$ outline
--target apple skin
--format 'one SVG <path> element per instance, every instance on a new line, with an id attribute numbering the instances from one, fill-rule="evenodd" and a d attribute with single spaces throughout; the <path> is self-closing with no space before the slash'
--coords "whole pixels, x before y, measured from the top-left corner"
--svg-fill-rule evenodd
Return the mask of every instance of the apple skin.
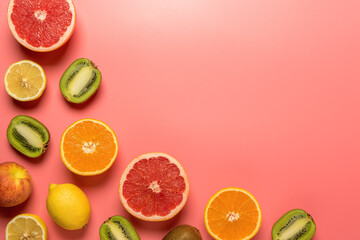
<path id="1" fill-rule="evenodd" d="M 31 195 L 33 187 L 33 183 L 32 178 L 29 172 L 22 166 L 14 162 L 4 162 L 0 164 L 0 207 L 10 207 L 15 206 L 24 202 Z"/>

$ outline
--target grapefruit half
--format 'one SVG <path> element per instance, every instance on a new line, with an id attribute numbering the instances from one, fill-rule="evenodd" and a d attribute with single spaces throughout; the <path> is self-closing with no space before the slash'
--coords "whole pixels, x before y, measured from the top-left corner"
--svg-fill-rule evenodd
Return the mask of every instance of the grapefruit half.
<path id="1" fill-rule="evenodd" d="M 25 47 L 31 50 L 39 52 L 45 52 L 52 51 L 59 48 L 69 40 L 73 32 L 75 25 L 76 17 L 74 3 L 70 0 L 44 0 L 40 1 L 36 0 L 10 0 L 7 15 L 8 24 L 11 31 L 16 40 Z"/>
<path id="2" fill-rule="evenodd" d="M 128 164 L 122 175 L 119 186 L 119 192 L 121 201 L 128 212 L 137 218 L 149 221 L 162 221 L 167 220 L 175 216 L 184 206 L 187 200 L 189 193 L 189 183 L 188 178 L 183 168 L 177 160 L 165 153 L 147 153 L 137 157 Z"/>

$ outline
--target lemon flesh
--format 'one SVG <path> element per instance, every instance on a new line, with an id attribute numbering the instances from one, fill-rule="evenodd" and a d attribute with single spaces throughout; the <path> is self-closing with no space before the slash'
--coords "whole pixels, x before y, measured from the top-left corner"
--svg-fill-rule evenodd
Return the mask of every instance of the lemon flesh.
<path id="1" fill-rule="evenodd" d="M 45 89 L 46 85 L 46 77 L 44 72 L 41 66 L 34 62 L 27 60 L 22 60 L 24 61 L 17 62 L 11 65 L 8 69 L 5 75 L 5 87 L 8 94 L 15 99 L 21 101 L 29 101 L 34 100 L 40 97 Z"/>
<path id="2" fill-rule="evenodd" d="M 32 240 L 46 240 L 47 238 L 47 229 L 45 224 L 42 219 L 38 216 L 31 214 L 22 214 L 17 216 L 9 222 L 6 228 L 6 240 L 17 240 L 21 239 Z"/>

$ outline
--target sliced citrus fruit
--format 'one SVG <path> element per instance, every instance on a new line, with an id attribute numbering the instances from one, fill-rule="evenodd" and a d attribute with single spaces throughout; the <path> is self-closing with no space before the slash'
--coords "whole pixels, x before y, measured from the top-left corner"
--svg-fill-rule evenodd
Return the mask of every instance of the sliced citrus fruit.
<path id="1" fill-rule="evenodd" d="M 189 184 L 187 176 L 183 168 L 177 160 L 165 153 L 147 153 L 137 157 L 129 163 L 122 175 L 119 186 L 119 192 L 121 201 L 128 212 L 138 218 L 149 221 L 163 221 L 174 217 L 184 206 L 187 200 L 189 193 Z"/>
<path id="2" fill-rule="evenodd" d="M 118 142 L 114 131 L 106 124 L 98 120 L 92 119 L 82 119 L 69 126 L 62 135 L 60 146 L 60 151 L 62 160 L 68 169 L 76 174 L 86 176 L 97 175 L 104 172 L 111 167 L 117 156 L 118 150 Z"/>
<path id="3" fill-rule="evenodd" d="M 206 206 L 204 216 L 205 225 L 210 235 L 217 240 L 247 240 L 255 236 L 259 229 L 261 224 L 262 216 L 261 210 L 258 202 L 252 194 L 245 190 L 238 188 L 223 188 L 211 197 Z"/>
<path id="4" fill-rule="evenodd" d="M 42 67 L 38 64 L 32 61 L 28 60 L 23 60 L 12 64 L 7 70 L 5 76 L 5 88 L 8 94 L 15 99 L 19 101 L 31 101 L 36 99 L 40 97 L 43 93 L 46 87 L 47 81 L 46 76 Z"/>
<path id="5" fill-rule="evenodd" d="M 8 8 L 7 17 L 9 27 L 16 40 L 25 47 L 31 50 L 39 52 L 46 52 L 54 50 L 60 47 L 68 41 L 72 34 L 75 26 L 76 17 L 74 3 L 70 0 L 44 0 L 40 1 L 36 0 L 10 0 Z"/>
<path id="6" fill-rule="evenodd" d="M 6 229 L 6 240 L 20 240 L 24 239 L 31 240 L 47 240 L 47 228 L 43 220 L 38 216 L 33 214 L 29 214 L 21 214 L 15 217 L 7 224 Z"/>

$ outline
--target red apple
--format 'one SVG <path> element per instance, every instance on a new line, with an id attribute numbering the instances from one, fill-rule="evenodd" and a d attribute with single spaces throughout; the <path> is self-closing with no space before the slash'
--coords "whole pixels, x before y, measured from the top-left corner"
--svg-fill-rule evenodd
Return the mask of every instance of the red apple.
<path id="1" fill-rule="evenodd" d="M 11 207 L 22 203 L 27 200 L 31 193 L 33 188 L 32 178 L 28 171 L 22 166 L 14 162 L 4 162 L 0 164 L 0 207 Z"/>

